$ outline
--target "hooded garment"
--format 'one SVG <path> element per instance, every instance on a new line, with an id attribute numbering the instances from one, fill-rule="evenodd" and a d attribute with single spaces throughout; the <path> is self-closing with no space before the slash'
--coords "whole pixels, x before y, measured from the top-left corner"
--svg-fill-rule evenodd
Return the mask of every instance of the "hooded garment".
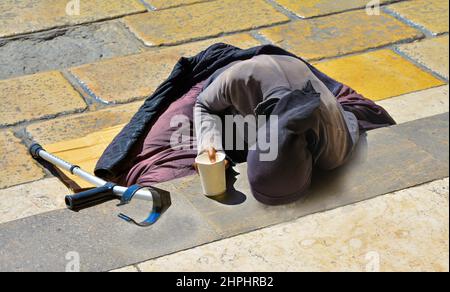
<path id="1" fill-rule="evenodd" d="M 217 43 L 192 58 L 181 58 L 166 81 L 164 81 L 152 95 L 148 97 L 143 105 L 119 134 L 115 138 L 107 148 L 96 165 L 95 174 L 104 179 L 113 181 L 127 173 L 136 163 L 136 158 L 143 149 L 145 139 L 151 129 L 158 119 L 170 105 L 191 90 L 193 86 L 207 79 L 218 70 L 234 62 L 249 59 L 260 54 L 291 56 L 302 60 L 338 100 L 346 111 L 353 112 L 358 119 L 359 126 L 362 131 L 383 127 L 396 124 L 391 116 L 380 106 L 358 94 L 350 88 L 322 73 L 302 59 L 278 47 L 271 45 L 265 45 L 243 50 L 227 44 Z"/>
<path id="2" fill-rule="evenodd" d="M 260 136 L 265 136 L 266 140 L 272 139 L 275 132 L 277 139 L 277 154 L 276 159 L 265 159 L 266 149 L 261 149 L 258 143 L 256 148 L 249 150 L 247 158 L 248 166 L 248 177 L 251 190 L 255 198 L 262 203 L 269 205 L 280 205 L 295 202 L 305 194 L 311 183 L 313 167 L 317 165 L 321 169 L 330 170 L 342 166 L 348 159 L 359 140 L 356 120 L 353 114 L 344 111 L 333 96 L 318 84 L 314 84 L 309 80 L 305 80 L 304 89 L 293 91 L 279 100 L 271 114 L 278 116 L 278 120 L 275 124 L 270 120 L 259 128 Z"/>

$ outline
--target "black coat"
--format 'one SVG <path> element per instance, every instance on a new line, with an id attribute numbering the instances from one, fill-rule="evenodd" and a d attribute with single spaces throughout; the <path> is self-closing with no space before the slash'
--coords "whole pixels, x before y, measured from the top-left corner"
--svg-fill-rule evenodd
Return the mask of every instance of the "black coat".
<path id="1" fill-rule="evenodd" d="M 219 43 L 212 46 L 195 56 L 190 58 L 181 58 L 174 68 L 171 74 L 145 102 L 131 120 L 118 135 L 107 148 L 96 165 L 95 174 L 100 177 L 108 180 L 112 180 L 116 178 L 132 167 L 133 157 L 139 152 L 142 147 L 143 140 L 154 121 L 158 118 L 161 113 L 174 101 L 181 97 L 196 84 L 206 79 L 217 70 L 235 61 L 249 59 L 257 55 L 265 54 L 272 55 L 286 55 L 298 58 L 298 57 L 278 47 L 270 45 L 264 45 L 245 50 L 240 49 L 223 43 Z M 342 89 L 343 85 L 322 73 L 306 62 L 313 72 L 329 89 L 336 97 Z M 375 122 L 381 125 L 386 125 L 394 123 L 386 112 L 386 117 L 380 120 Z"/>

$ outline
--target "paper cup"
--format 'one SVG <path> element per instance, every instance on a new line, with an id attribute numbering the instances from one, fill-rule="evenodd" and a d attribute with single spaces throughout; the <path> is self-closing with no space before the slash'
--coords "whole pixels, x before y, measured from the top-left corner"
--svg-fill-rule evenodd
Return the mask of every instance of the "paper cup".
<path id="1" fill-rule="evenodd" d="M 226 191 L 226 178 L 225 159 L 226 157 L 224 153 L 216 153 L 216 163 L 211 163 L 209 158 L 208 153 L 203 153 L 197 157 L 195 161 L 197 164 L 198 172 L 199 172 L 204 194 L 207 196 L 216 196 L 224 194 Z"/>

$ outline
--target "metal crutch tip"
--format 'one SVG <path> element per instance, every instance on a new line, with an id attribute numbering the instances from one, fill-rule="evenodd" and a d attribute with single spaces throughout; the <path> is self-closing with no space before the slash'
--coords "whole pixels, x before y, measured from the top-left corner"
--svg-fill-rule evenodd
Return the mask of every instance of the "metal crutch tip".
<path id="1" fill-rule="evenodd" d="M 39 158 L 39 152 L 44 149 L 43 148 L 40 144 L 36 143 L 34 143 L 29 147 L 29 151 L 33 158 L 35 159 Z"/>

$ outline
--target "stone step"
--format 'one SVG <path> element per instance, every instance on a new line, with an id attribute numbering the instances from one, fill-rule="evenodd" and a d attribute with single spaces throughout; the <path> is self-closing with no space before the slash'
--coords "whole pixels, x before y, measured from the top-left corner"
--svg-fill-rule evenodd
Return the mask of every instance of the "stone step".
<path id="1" fill-rule="evenodd" d="M 350 162 L 345 166 L 333 172 L 316 172 L 313 181 L 313 185 L 308 195 L 298 202 L 287 206 L 273 207 L 264 206 L 255 201 L 249 191 L 245 165 L 241 165 L 236 169 L 243 174 L 236 178 L 235 189 L 230 195 L 240 197 L 242 204 L 233 206 L 225 205 L 202 196 L 199 178 L 194 176 L 158 185 L 172 192 L 174 205 L 155 226 L 143 229 L 124 223 L 115 217 L 119 211 L 112 202 L 77 213 L 66 210 L 55 211 L 26 218 L 0 225 L 0 241 L 2 245 L 0 252 L 0 271 L 65 271 L 67 263 L 66 255 L 75 252 L 80 255 L 81 271 L 105 271 L 126 266 L 231 236 L 291 220 L 314 213 L 325 211 L 449 176 L 448 172 L 448 145 L 449 113 L 391 127 L 369 132 L 367 140 L 363 139 Z M 141 203 L 129 207 L 128 212 L 145 212 L 149 206 Z"/>
<path id="2" fill-rule="evenodd" d="M 448 272 L 449 220 L 449 179 L 447 178 L 354 204 L 326 212 L 316 214 L 219 241 L 124 268 L 113 272 L 191 272 L 310 272 L 314 271 L 329 272 L 424 272 Z"/>

